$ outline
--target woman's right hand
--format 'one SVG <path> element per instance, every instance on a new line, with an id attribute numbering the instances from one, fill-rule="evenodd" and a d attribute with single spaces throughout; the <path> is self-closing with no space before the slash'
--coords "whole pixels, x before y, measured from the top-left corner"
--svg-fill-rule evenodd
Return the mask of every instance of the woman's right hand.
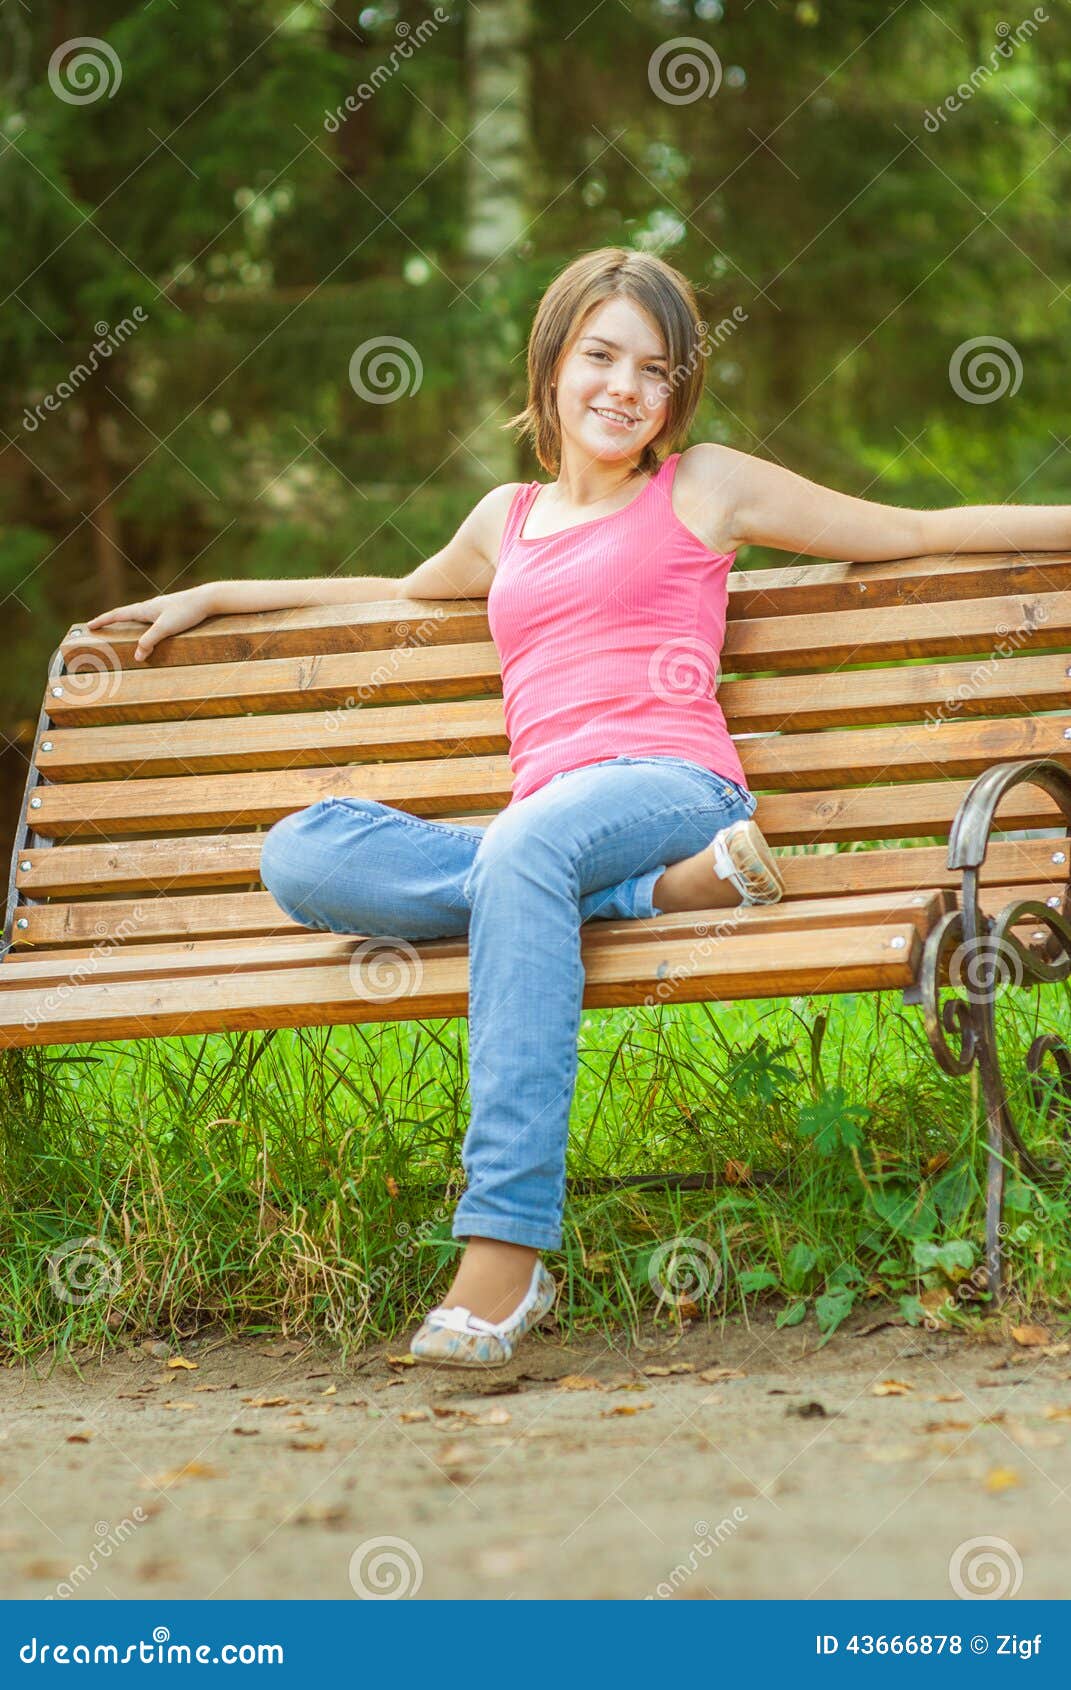
<path id="1" fill-rule="evenodd" d="M 90 632 L 113 622 L 128 621 L 146 621 L 152 625 L 139 637 L 134 653 L 135 660 L 144 661 L 161 640 L 195 626 L 215 611 L 210 583 L 172 593 L 159 595 L 141 602 L 125 604 L 93 617 L 85 625 Z"/>

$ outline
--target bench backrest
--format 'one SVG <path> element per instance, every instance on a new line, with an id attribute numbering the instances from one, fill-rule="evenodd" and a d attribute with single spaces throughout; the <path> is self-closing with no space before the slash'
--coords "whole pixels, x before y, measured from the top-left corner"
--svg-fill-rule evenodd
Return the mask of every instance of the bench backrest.
<path id="1" fill-rule="evenodd" d="M 429 818 L 487 822 L 508 802 L 511 786 L 497 659 L 482 602 L 390 600 L 387 581 L 383 603 L 218 617 L 159 645 L 148 665 L 134 665 L 133 650 L 144 624 L 113 625 L 94 637 L 72 627 L 52 659 L 12 868 L 5 938 L 14 949 L 62 949 L 68 956 L 102 944 L 166 944 L 299 932 L 257 880 L 261 834 L 279 818 L 326 795 L 371 796 Z M 804 565 L 731 574 L 719 696 L 771 844 L 784 847 L 829 846 L 826 852 L 787 854 L 787 897 L 956 885 L 941 847 L 916 842 L 943 838 L 973 777 L 996 762 L 1047 757 L 1071 766 L 1071 553 L 944 555 L 885 563 Z M 1021 839 L 992 845 L 982 881 L 1026 887 L 1061 879 L 1050 839 Z M 1008 795 L 999 817 L 1002 829 L 1054 828 L 1060 819 L 1054 801 L 1025 783 Z"/>

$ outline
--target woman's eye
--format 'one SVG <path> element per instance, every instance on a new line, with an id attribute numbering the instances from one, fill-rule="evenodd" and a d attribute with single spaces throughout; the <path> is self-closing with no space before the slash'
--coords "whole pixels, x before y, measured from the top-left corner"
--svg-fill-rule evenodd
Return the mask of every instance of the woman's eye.
<path id="1" fill-rule="evenodd" d="M 647 366 L 647 373 L 658 379 L 662 380 L 666 379 L 665 371 L 655 366 Z M 607 353 L 597 350 L 591 350 L 586 353 L 586 356 L 592 359 L 604 359 L 608 357 Z"/>

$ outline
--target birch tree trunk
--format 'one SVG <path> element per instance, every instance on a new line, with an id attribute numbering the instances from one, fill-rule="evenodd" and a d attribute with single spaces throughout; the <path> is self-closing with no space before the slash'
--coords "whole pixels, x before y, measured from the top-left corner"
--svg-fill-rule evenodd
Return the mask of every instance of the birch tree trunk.
<path id="1" fill-rule="evenodd" d="M 467 413 L 459 431 L 464 442 L 456 460 L 467 477 L 485 486 L 516 478 L 517 449 L 512 435 L 499 426 L 524 397 L 511 391 L 512 380 L 507 303 L 498 286 L 503 268 L 517 261 L 515 247 L 525 228 L 525 170 L 528 142 L 528 42 L 531 23 L 531 0 L 483 0 L 466 11 L 466 58 L 469 98 L 467 149 L 467 207 L 464 252 L 465 286 L 479 314 L 468 334 L 465 352 Z"/>

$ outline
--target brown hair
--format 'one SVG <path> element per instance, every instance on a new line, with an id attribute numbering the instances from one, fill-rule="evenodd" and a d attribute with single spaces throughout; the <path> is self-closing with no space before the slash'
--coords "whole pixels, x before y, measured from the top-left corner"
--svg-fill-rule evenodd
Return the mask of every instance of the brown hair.
<path id="1" fill-rule="evenodd" d="M 530 437 L 539 465 L 556 476 L 560 468 L 561 437 L 553 386 L 560 362 L 592 310 L 609 298 L 626 297 L 649 313 L 664 335 L 669 362 L 667 415 L 659 435 L 645 447 L 638 469 L 653 475 L 663 457 L 685 439 L 703 391 L 707 324 L 702 321 L 693 287 L 681 273 L 655 255 L 623 248 L 603 247 L 574 259 L 548 286 L 539 303 L 529 337 L 527 354 L 528 396 L 526 407 L 501 426 L 518 429 L 518 438 Z"/>

